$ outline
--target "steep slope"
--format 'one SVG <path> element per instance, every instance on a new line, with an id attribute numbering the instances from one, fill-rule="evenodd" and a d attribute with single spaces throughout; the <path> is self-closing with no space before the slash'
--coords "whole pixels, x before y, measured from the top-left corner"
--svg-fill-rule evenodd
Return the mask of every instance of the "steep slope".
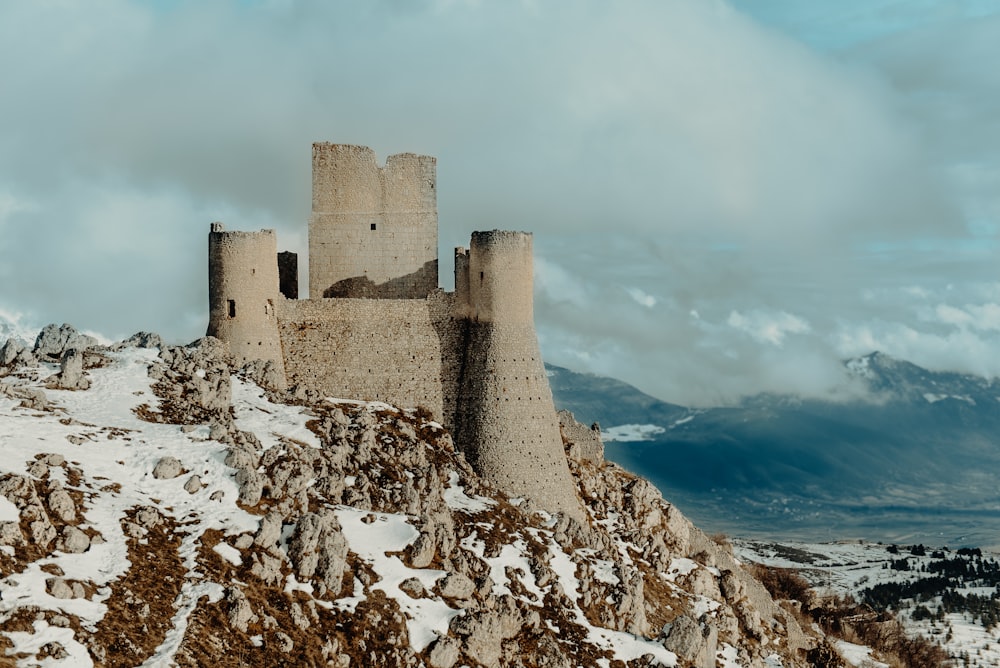
<path id="1" fill-rule="evenodd" d="M 423 416 L 389 406 L 260 389 L 267 369 L 252 364 L 237 373 L 219 342 L 206 338 L 187 347 L 140 348 L 159 345 L 156 336 L 142 335 L 110 348 L 86 345 L 66 331 L 50 328 L 31 351 L 20 351 L 5 368 L 0 387 L 0 665 L 131 666 L 139 665 L 528 666 L 798 666 L 812 641 L 725 549 L 707 538 L 647 483 L 611 464 L 571 459 L 572 474 L 586 508 L 586 523 L 540 511 L 485 484 L 453 448 L 449 434 Z"/>

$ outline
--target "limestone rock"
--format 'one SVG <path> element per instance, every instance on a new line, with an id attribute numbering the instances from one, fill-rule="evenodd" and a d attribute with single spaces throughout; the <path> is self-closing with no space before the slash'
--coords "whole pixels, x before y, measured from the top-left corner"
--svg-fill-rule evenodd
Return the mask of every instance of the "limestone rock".
<path id="1" fill-rule="evenodd" d="M 160 514 L 154 507 L 146 506 L 139 509 L 135 515 L 135 522 L 140 526 L 146 529 L 151 529 L 159 525 L 163 521 Z"/>
<path id="2" fill-rule="evenodd" d="M 74 598 L 74 593 L 73 589 L 65 579 L 56 577 L 46 578 L 46 588 L 48 593 L 52 596 L 59 599 L 70 599 Z"/>
<path id="3" fill-rule="evenodd" d="M 170 479 L 178 477 L 183 471 L 183 465 L 179 460 L 171 456 L 167 456 L 160 459 L 155 466 L 153 470 L 153 477 L 157 479 Z"/>
<path id="4" fill-rule="evenodd" d="M 60 487 L 53 490 L 49 495 L 47 499 L 50 512 L 64 522 L 73 522 L 76 518 L 76 510 L 74 501 L 68 492 L 64 488 Z"/>
<path id="5" fill-rule="evenodd" d="M 249 624 L 259 622 L 259 617 L 253 611 L 251 605 L 243 592 L 238 587 L 232 586 L 226 589 L 225 598 L 227 609 L 227 617 L 229 625 L 245 633 L 247 633 Z"/>
<path id="6" fill-rule="evenodd" d="M 201 490 L 203 486 L 201 479 L 198 475 L 191 475 L 185 483 L 184 490 L 190 494 L 194 494 Z"/>
<path id="7" fill-rule="evenodd" d="M 400 582 L 399 589 L 412 598 L 425 598 L 427 594 L 426 589 L 421 581 L 417 577 L 412 577 Z"/>
<path id="8" fill-rule="evenodd" d="M 307 513 L 301 516 L 296 524 L 288 543 L 288 556 L 299 578 L 308 579 L 318 575 L 327 589 L 335 593 L 339 592 L 344 575 L 347 570 L 348 545 L 335 516 L 332 512 L 324 510 L 318 513 Z"/>
<path id="9" fill-rule="evenodd" d="M 718 632 L 704 617 L 697 621 L 686 614 L 682 614 L 671 622 L 665 625 L 662 631 L 662 641 L 665 648 L 677 654 L 697 668 L 714 668 L 716 664 L 716 654 L 718 639 Z"/>
<path id="10" fill-rule="evenodd" d="M 131 347 L 140 348 L 162 348 L 164 344 L 161 337 L 155 333 L 141 331 L 134 334 L 130 337 L 120 342 L 113 345 L 111 349 L 118 350 Z"/>
<path id="11" fill-rule="evenodd" d="M 453 668 L 460 658 L 460 645 L 456 639 L 448 636 L 442 636 L 437 639 L 431 648 L 429 656 L 430 665 L 434 668 Z"/>
<path id="12" fill-rule="evenodd" d="M 0 522 L 0 545 L 5 545 L 14 546 L 23 545 L 25 542 L 24 536 L 21 530 L 18 522 L 12 521 Z"/>
<path id="13" fill-rule="evenodd" d="M 240 468 L 236 474 L 236 481 L 239 486 L 239 497 L 240 501 L 249 506 L 254 506 L 258 504 L 262 498 L 264 487 L 264 480 L 261 474 L 252 468 Z"/>
<path id="14" fill-rule="evenodd" d="M 88 535 L 76 527 L 71 525 L 66 525 L 63 529 L 56 548 L 68 553 L 82 553 L 87 551 L 90 547 L 91 541 Z"/>
<path id="15" fill-rule="evenodd" d="M 471 579 L 460 573 L 448 573 L 438 584 L 438 590 L 442 597 L 460 599 L 469 599 L 475 593 L 475 585 Z"/>
<path id="16" fill-rule="evenodd" d="M 8 339 L 0 350 L 0 367 L 8 370 L 12 370 L 18 367 L 34 364 L 37 362 L 32 352 L 20 340 L 13 338 Z"/>
<path id="17" fill-rule="evenodd" d="M 47 386 L 54 389 L 85 390 L 89 388 L 90 382 L 84 371 L 85 362 L 83 352 L 75 348 L 70 348 L 63 352 L 60 363 L 60 371 L 49 379 Z"/>
<path id="18" fill-rule="evenodd" d="M 256 535 L 254 541 L 254 545 L 268 549 L 272 549 L 276 547 L 277 542 L 281 536 L 284 516 L 279 512 L 275 511 L 270 511 L 262 518 Z"/>
<path id="19" fill-rule="evenodd" d="M 36 339 L 33 350 L 34 355 L 42 359 L 56 360 L 61 358 L 66 351 L 72 349 L 83 351 L 98 344 L 97 340 L 91 336 L 80 333 L 67 323 L 57 327 L 55 324 L 49 324 L 41 330 Z"/>

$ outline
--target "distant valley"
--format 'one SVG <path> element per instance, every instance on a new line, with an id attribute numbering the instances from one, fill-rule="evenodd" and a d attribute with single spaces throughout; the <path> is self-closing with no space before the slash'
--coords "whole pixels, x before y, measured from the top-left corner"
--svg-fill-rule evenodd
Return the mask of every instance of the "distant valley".
<path id="1" fill-rule="evenodd" d="M 863 539 L 890 542 L 923 542 L 936 545 L 1000 545 L 1000 383 L 971 375 L 935 372 L 877 353 L 846 362 L 849 372 L 870 391 L 866 398 L 840 403 L 775 395 L 758 395 L 729 408 L 691 409 L 658 400 L 621 381 L 549 366 L 550 379 L 557 406 L 572 411 L 581 422 L 599 421 L 604 431 L 608 458 L 646 477 L 704 529 L 740 536 L 811 540 Z"/>

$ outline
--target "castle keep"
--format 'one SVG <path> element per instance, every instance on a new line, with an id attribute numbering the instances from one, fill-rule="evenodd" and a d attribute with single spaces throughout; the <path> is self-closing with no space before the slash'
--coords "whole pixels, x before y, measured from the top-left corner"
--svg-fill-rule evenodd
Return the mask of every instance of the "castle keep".
<path id="1" fill-rule="evenodd" d="M 480 474 L 511 495 L 530 498 L 545 509 L 582 516 L 565 458 L 558 422 L 533 323 L 532 237 L 529 233 L 505 231 L 473 232 L 469 248 L 455 249 L 455 292 L 449 293 L 438 288 L 436 159 L 407 153 L 390 157 L 381 168 L 371 148 L 317 142 L 313 147 L 312 212 L 309 223 L 309 299 L 298 300 L 297 259 L 293 253 L 278 253 L 275 231 L 230 232 L 214 222 L 209 235 L 209 334 L 223 340 L 239 361 L 264 360 L 273 363 L 280 385 L 313 387 L 328 396 L 386 402 L 401 407 L 426 406 L 454 435 L 457 445 Z"/>

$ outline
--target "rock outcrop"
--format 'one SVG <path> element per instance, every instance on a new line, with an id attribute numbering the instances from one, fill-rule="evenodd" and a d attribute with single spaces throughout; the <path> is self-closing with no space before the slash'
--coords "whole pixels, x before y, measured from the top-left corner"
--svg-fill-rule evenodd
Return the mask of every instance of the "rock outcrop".
<path id="1" fill-rule="evenodd" d="M 182 665 L 202 665 L 237 646 L 245 661 L 264 665 L 407 666 L 713 666 L 723 654 L 750 668 L 805 666 L 804 651 L 814 644 L 792 615 L 775 603 L 729 552 L 699 531 L 647 481 L 635 477 L 599 456 L 597 431 L 563 420 L 568 471 L 582 505 L 579 513 L 549 514 L 525 499 L 513 499 L 476 474 L 441 426 L 418 414 L 379 404 L 328 401 L 257 387 L 263 367 L 236 368 L 220 342 L 206 337 L 185 348 L 161 345 L 158 359 L 119 346 L 108 361 L 117 373 L 145 359 L 155 399 L 138 390 L 134 413 L 150 427 L 102 427 L 80 415 L 57 413 L 37 419 L 73 432 L 60 452 L 40 451 L 21 472 L 0 473 L 0 492 L 18 519 L 0 522 L 0 562 L 8 573 L 29 572 L 40 559 L 48 561 L 40 585 L 51 600 L 106 601 L 103 616 L 87 618 L 83 608 L 23 609 L 15 606 L 0 615 L 0 623 L 28 629 L 64 623 L 74 631 L 65 652 L 83 652 L 99 664 L 116 654 L 133 666 L 154 659 Z M 65 559 L 105 555 L 105 541 L 116 541 L 131 564 L 106 581 L 91 579 Z M 0 419 L 18 419 L 17 397 L 38 389 L 38 381 L 17 379 L 1 397 Z M 157 452 L 154 435 L 169 432 L 184 452 Z M 122 450 L 90 462 L 88 448 Z M 111 391 L 96 381 L 73 397 Z M 105 369 L 96 367 L 87 372 L 98 381 Z"/>

